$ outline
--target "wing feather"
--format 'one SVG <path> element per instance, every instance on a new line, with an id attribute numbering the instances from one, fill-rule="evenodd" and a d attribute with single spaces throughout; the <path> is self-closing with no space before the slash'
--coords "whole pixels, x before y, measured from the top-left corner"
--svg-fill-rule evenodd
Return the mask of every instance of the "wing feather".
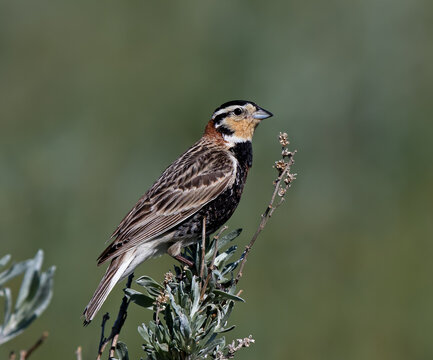
<path id="1" fill-rule="evenodd" d="M 169 166 L 155 183 L 140 199 L 135 206 L 124 218 L 113 234 L 114 240 L 98 258 L 98 265 L 117 256 L 144 242 L 148 241 L 168 231 L 197 212 L 206 204 L 214 199 L 234 182 L 236 171 L 235 160 L 229 153 L 201 140 L 192 147 L 177 160 Z"/>

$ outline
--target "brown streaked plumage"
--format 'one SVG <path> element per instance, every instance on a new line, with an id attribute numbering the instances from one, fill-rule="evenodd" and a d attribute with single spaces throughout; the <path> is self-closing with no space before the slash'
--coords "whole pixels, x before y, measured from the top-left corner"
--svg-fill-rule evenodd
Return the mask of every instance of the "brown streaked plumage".
<path id="1" fill-rule="evenodd" d="M 262 109 L 252 102 L 237 100 L 223 104 L 216 109 L 201 138 L 165 170 L 155 183 L 139 200 L 118 226 L 112 236 L 114 240 L 98 258 L 98 265 L 111 261 L 105 274 L 84 312 L 85 325 L 91 321 L 116 283 L 133 272 L 138 265 L 147 259 L 167 253 L 181 260 L 180 253 L 182 248 L 199 240 L 201 236 L 203 218 L 206 218 L 206 234 L 212 234 L 229 219 L 238 205 L 252 160 L 251 140 L 256 127 L 262 119 L 272 116 L 270 112 Z"/>

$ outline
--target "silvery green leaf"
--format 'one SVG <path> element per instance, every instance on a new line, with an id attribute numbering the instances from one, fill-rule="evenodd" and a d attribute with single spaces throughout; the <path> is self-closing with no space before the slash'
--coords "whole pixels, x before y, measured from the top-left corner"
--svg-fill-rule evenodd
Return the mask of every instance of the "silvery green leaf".
<path id="1" fill-rule="evenodd" d="M 212 258 L 215 251 L 215 245 L 217 244 L 218 249 L 217 250 L 217 251 L 221 251 L 222 247 L 223 248 L 230 242 L 240 235 L 242 231 L 242 229 L 237 229 L 224 236 L 223 236 L 216 241 L 214 238 L 211 243 L 208 251 L 206 252 L 205 259 L 206 262 L 210 262 Z"/>
<path id="2" fill-rule="evenodd" d="M 206 333 L 205 334 L 199 341 L 205 344 L 206 344 L 211 341 L 216 337 L 216 335 L 214 331 L 218 323 L 214 322 L 210 324 L 209 328 L 206 329 Z M 209 319 L 211 320 L 210 317 Z M 205 328 L 207 327 L 206 325 Z"/>
<path id="3" fill-rule="evenodd" d="M 156 323 L 154 321 L 150 321 L 149 326 L 148 324 L 148 329 L 149 335 L 153 335 L 156 331 Z"/>
<path id="4" fill-rule="evenodd" d="M 208 263 L 210 262 L 213 257 L 213 255 L 215 251 L 216 240 L 215 239 L 211 242 L 210 246 L 205 255 L 205 262 Z"/>
<path id="5" fill-rule="evenodd" d="M 214 281 L 221 283 L 223 283 L 226 279 L 221 273 L 221 272 L 216 269 L 214 269 L 212 273 L 212 274 Z"/>
<path id="6" fill-rule="evenodd" d="M 199 333 L 201 328 L 202 328 L 204 323 L 206 320 L 206 316 L 202 314 L 196 314 L 196 315 L 191 326 L 193 327 L 192 331 L 196 333 Z"/>
<path id="7" fill-rule="evenodd" d="M 149 276 L 142 276 L 135 281 L 135 282 L 140 285 L 144 287 L 154 287 L 158 288 L 162 290 L 164 289 L 163 286 Z"/>
<path id="8" fill-rule="evenodd" d="M 160 344 L 159 343 L 160 349 L 164 352 L 169 352 L 169 349 L 168 344 L 164 343 Z"/>
<path id="9" fill-rule="evenodd" d="M 20 289 L 15 306 L 16 310 L 21 307 L 24 302 L 28 298 L 32 299 L 32 293 L 38 290 L 40 280 L 39 275 L 41 268 L 43 260 L 43 251 L 39 250 L 33 259 L 29 260 L 27 264 L 27 268 L 24 274 Z"/>
<path id="10" fill-rule="evenodd" d="M 142 326 L 138 326 L 138 331 L 141 336 L 142 336 L 146 343 L 150 343 L 150 336 L 149 338 L 148 330 L 145 324 L 143 322 Z"/>
<path id="11" fill-rule="evenodd" d="M 191 328 L 187 317 L 185 314 L 181 314 L 179 317 L 180 323 L 180 330 L 182 334 L 185 339 L 189 339 L 191 335 Z"/>
<path id="12" fill-rule="evenodd" d="M 228 299 L 232 300 L 237 301 L 245 302 L 245 300 L 240 297 L 237 296 L 220 290 L 215 290 L 212 292 L 218 296 Z"/>
<path id="13" fill-rule="evenodd" d="M 19 329 L 19 333 L 38 317 L 40 316 L 50 303 L 52 296 L 53 277 L 56 268 L 53 266 L 46 272 L 41 273 L 39 279 L 39 285 L 38 289 L 24 300 L 21 307 L 12 315 L 11 321 L 8 325 L 9 328 L 13 327 Z"/>
<path id="14" fill-rule="evenodd" d="M 181 281 L 179 285 L 179 294 L 182 296 L 187 295 L 186 292 L 186 286 L 185 282 Z"/>
<path id="15" fill-rule="evenodd" d="M 223 270 L 222 269 L 222 274 L 225 275 L 230 272 L 233 272 L 237 267 L 242 260 L 242 258 L 237 260 L 236 261 L 229 264 L 225 266 Z"/>
<path id="16" fill-rule="evenodd" d="M 190 297 L 186 294 L 179 294 L 179 305 L 188 312 L 192 311 L 191 310 L 192 305 Z"/>
<path id="17" fill-rule="evenodd" d="M 230 242 L 236 238 L 241 234 L 242 230 L 243 229 L 239 228 L 231 232 L 226 235 L 222 236 L 218 241 L 218 250 L 221 250 L 226 244 Z"/>
<path id="18" fill-rule="evenodd" d="M 130 288 L 126 288 L 125 290 L 124 288 L 124 293 L 128 296 L 130 300 L 138 305 L 148 309 L 153 309 L 153 305 L 155 301 L 152 297 L 148 296 Z"/>
<path id="19" fill-rule="evenodd" d="M 144 287 L 148 293 L 151 297 L 155 298 L 160 295 L 161 291 L 164 289 L 163 286 L 150 277 L 148 276 L 141 276 L 140 278 L 136 280 L 136 283 Z"/>
<path id="20" fill-rule="evenodd" d="M 14 309 L 12 313 L 11 296 L 4 293 L 7 299 L 9 310 L 5 312 L 5 321 L 0 330 L 0 344 L 5 342 L 20 334 L 26 328 L 45 310 L 51 300 L 52 294 L 53 279 L 55 267 L 51 267 L 45 272 L 40 271 L 43 258 L 43 251 L 38 251 L 35 258 L 21 262 L 12 266 L 12 267 L 1 274 L 2 281 L 3 283 L 12 278 L 24 272 L 25 272 Z"/>
<path id="21" fill-rule="evenodd" d="M 207 354 L 211 354 L 217 347 L 223 347 L 225 344 L 225 339 L 226 338 L 222 337 L 209 342 L 199 353 L 199 355 L 203 356 Z"/>
<path id="22" fill-rule="evenodd" d="M 201 256 L 202 251 L 201 248 L 202 238 L 201 240 L 201 237 L 199 243 L 197 243 L 196 248 L 194 260 L 194 266 L 197 274 L 200 270 Z"/>
<path id="23" fill-rule="evenodd" d="M 225 253 L 222 253 L 215 258 L 214 265 L 217 267 L 219 267 L 222 262 L 225 261 L 228 256 L 228 254 L 224 252 Z"/>
<path id="24" fill-rule="evenodd" d="M 222 328 L 215 331 L 219 334 L 228 332 L 232 330 L 237 326 L 233 325 L 226 328 Z"/>
<path id="25" fill-rule="evenodd" d="M 195 275 L 192 280 L 192 285 L 191 283 L 192 289 L 192 297 L 193 301 L 190 316 L 193 318 L 195 314 L 198 310 L 200 305 L 199 303 L 200 301 L 200 290 L 199 285 L 200 281 L 199 280 Z"/>
<path id="26" fill-rule="evenodd" d="M 12 267 L 0 273 L 0 287 L 8 281 L 24 272 L 28 267 L 28 263 L 32 261 L 33 260 L 25 260 L 27 261 L 20 262 L 16 264 L 13 264 Z"/>
<path id="27" fill-rule="evenodd" d="M 237 245 L 234 245 L 230 247 L 224 252 L 227 254 L 231 256 L 237 249 Z"/>
<path id="28" fill-rule="evenodd" d="M 177 304 L 171 291 L 169 287 L 167 285 L 167 291 L 169 296 L 170 302 L 170 304 L 175 312 L 177 316 L 181 316 L 183 313 L 183 311 L 181 307 Z"/>
<path id="29" fill-rule="evenodd" d="M 2 267 L 6 265 L 10 260 L 11 259 L 11 255 L 9 254 L 6 255 L 0 259 L 0 267 Z"/>
<path id="30" fill-rule="evenodd" d="M 119 360 L 129 360 L 128 350 L 126 344 L 122 342 L 118 342 L 116 346 L 116 353 L 117 355 Z"/>
<path id="31" fill-rule="evenodd" d="M 4 311 L 4 321 L 2 326 L 0 326 L 0 344 L 2 343 L 1 338 L 1 334 L 3 333 L 3 329 L 4 325 L 8 323 L 12 314 L 12 297 L 11 292 L 9 288 L 3 288 L 5 289 L 0 289 L 0 296 L 4 296 L 5 298 Z"/>
<path id="32" fill-rule="evenodd" d="M 232 246 L 224 252 L 217 256 L 214 263 L 216 265 L 214 266 L 220 267 L 220 265 L 222 265 L 233 255 L 237 248 L 237 246 L 235 245 L 233 246 Z"/>
<path id="33" fill-rule="evenodd" d="M 165 339 L 164 332 L 165 334 L 164 327 L 160 324 L 156 326 L 156 331 L 155 333 L 157 342 L 161 344 L 162 343 L 166 340 Z"/>
<path id="34" fill-rule="evenodd" d="M 228 306 L 227 305 L 224 309 L 224 314 L 221 320 L 222 327 L 223 326 L 225 326 L 228 320 L 229 316 L 230 316 L 234 306 L 234 301 L 229 301 Z"/>

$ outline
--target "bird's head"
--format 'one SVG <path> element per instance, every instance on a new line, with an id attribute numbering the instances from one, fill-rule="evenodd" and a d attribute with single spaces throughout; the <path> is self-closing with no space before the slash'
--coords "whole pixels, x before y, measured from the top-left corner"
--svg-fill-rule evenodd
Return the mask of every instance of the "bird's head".
<path id="1" fill-rule="evenodd" d="M 215 110 L 209 123 L 205 133 L 213 133 L 217 132 L 224 140 L 226 142 L 233 146 L 237 143 L 251 141 L 254 133 L 255 129 L 262 120 L 272 116 L 273 114 L 250 101 L 239 100 L 235 100 L 223 104 Z"/>

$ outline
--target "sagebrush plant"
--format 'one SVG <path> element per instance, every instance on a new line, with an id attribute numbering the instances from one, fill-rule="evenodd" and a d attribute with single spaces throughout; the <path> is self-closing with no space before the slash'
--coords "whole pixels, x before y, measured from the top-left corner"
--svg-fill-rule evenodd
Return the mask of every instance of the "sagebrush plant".
<path id="1" fill-rule="evenodd" d="M 213 257 L 218 252 L 241 233 L 240 229 L 220 238 L 216 237 L 206 243 L 204 262 L 205 266 L 201 277 L 200 272 L 203 261 L 201 245 L 196 245 L 186 248 L 183 256 L 196 262 L 194 268 L 174 266 L 175 273 L 167 272 L 161 284 L 146 276 L 141 277 L 135 282 L 145 288 L 146 294 L 139 293 L 131 289 L 126 289 L 126 294 L 130 297 L 131 301 L 145 307 L 151 307 L 154 312 L 154 318 L 147 325 L 143 324 L 137 329 L 144 340 L 143 350 L 147 353 L 148 359 L 156 360 L 183 359 L 198 359 L 210 357 L 222 359 L 230 353 L 224 337 L 218 335 L 232 330 L 234 326 L 228 326 L 228 320 L 234 306 L 235 301 L 245 301 L 236 295 L 235 270 L 242 259 L 230 262 L 236 250 L 236 246 L 231 246 L 226 250 Z M 247 338 L 245 346 L 254 341 Z"/>
<path id="2" fill-rule="evenodd" d="M 8 341 L 23 332 L 36 318 L 40 316 L 50 303 L 52 296 L 53 278 L 55 270 L 54 266 L 50 267 L 47 271 L 43 272 L 41 270 L 43 259 L 43 251 L 39 250 L 34 258 L 30 259 L 14 264 L 8 269 L 0 273 L 0 296 L 5 298 L 4 314 L 4 318 L 3 322 L 0 326 L 0 345 Z M 13 304 L 11 289 L 4 286 L 12 279 L 22 274 L 24 274 L 15 304 Z M 4 266 L 10 261 L 11 255 L 6 255 L 0 259 L 0 266 Z"/>
<path id="3" fill-rule="evenodd" d="M 225 227 L 213 238 L 205 238 L 206 231 L 203 223 L 203 237 L 201 242 L 184 249 L 182 256 L 194 263 L 192 267 L 174 265 L 174 272 L 166 272 L 163 282 L 158 282 L 147 276 L 142 276 L 134 282 L 140 286 L 140 292 L 131 288 L 132 276 L 129 279 L 119 314 L 108 339 L 102 333 L 98 357 L 100 358 L 107 343 L 111 340 L 111 349 L 109 358 L 114 360 L 115 350 L 119 359 L 130 359 L 126 345 L 118 340 L 120 331 L 126 316 L 127 305 L 132 302 L 142 307 L 153 311 L 153 320 L 138 327 L 138 331 L 144 340 L 143 349 L 148 360 L 160 360 L 229 359 L 234 358 L 236 352 L 244 347 L 249 347 L 254 341 L 251 335 L 227 343 L 224 334 L 236 327 L 228 322 L 236 302 L 243 301 L 237 288 L 237 284 L 242 276 L 247 257 L 258 236 L 277 207 L 283 203 L 285 194 L 297 174 L 290 174 L 290 168 L 294 162 L 293 157 L 295 153 L 288 150 L 289 143 L 286 133 L 280 133 L 279 140 L 282 147 L 282 159 L 275 162 L 274 167 L 278 172 L 270 202 L 263 213 L 258 227 L 250 242 L 239 258 L 233 259 L 238 246 L 231 244 L 241 233 L 241 228 L 222 236 Z M 102 326 L 103 331 L 109 315 L 105 315 Z"/>

